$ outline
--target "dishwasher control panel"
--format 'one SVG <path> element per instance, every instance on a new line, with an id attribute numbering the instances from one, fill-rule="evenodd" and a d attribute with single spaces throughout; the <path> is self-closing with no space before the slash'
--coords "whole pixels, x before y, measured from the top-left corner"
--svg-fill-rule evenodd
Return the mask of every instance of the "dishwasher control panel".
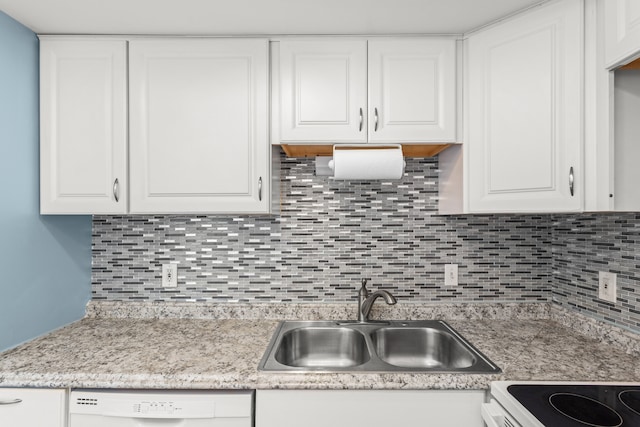
<path id="1" fill-rule="evenodd" d="M 133 409 L 135 413 L 148 414 L 174 414 L 175 411 L 180 412 L 182 408 L 178 406 L 177 407 L 173 401 L 168 402 L 160 401 L 144 401 L 140 403 L 134 403 Z"/>
<path id="2" fill-rule="evenodd" d="M 97 390 L 73 390 L 70 395 L 69 416 L 71 427 L 87 427 L 99 419 L 133 419 L 171 419 L 175 420 L 204 419 L 231 419 L 244 418 L 251 422 L 253 411 L 253 391 L 193 391 Z"/>

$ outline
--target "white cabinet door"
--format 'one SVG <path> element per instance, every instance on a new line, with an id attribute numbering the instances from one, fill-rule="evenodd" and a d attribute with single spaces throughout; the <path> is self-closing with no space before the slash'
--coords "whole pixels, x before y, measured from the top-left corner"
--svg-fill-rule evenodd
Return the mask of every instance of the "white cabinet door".
<path id="1" fill-rule="evenodd" d="M 427 38 L 429 39 L 408 39 L 370 40 L 368 47 L 369 92 L 369 142 L 454 142 L 456 136 L 455 105 L 456 95 L 456 43 L 454 39 Z"/>
<path id="2" fill-rule="evenodd" d="M 387 391 L 327 390 L 257 390 L 256 395 L 256 427 L 351 427 L 356 426 L 379 427 L 399 426 L 406 427 L 483 427 L 481 416 L 481 405 L 484 401 L 484 392 L 476 390 L 462 391 L 417 391 L 391 390 Z"/>
<path id="3" fill-rule="evenodd" d="M 126 212 L 127 188 L 126 158 L 127 144 L 126 75 L 126 41 L 79 39 L 51 39 L 43 38 L 40 43 L 41 160 L 41 214 L 93 214 Z"/>
<path id="4" fill-rule="evenodd" d="M 260 39 L 244 39 L 226 40 L 218 39 L 146 40 L 130 41 L 130 212 L 135 213 L 190 213 L 207 212 L 230 213 L 266 213 L 269 209 L 270 148 L 268 138 L 268 41 Z"/>
<path id="5" fill-rule="evenodd" d="M 455 140 L 456 89 L 455 52 L 456 48 L 454 39 L 430 38 L 398 38 L 370 40 L 334 39 L 314 40 L 287 40 L 280 42 L 279 50 L 280 96 L 280 140 L 284 142 L 447 142 Z"/>
<path id="6" fill-rule="evenodd" d="M 0 388 L 0 425 L 4 426 L 19 427 L 66 427 L 66 390 L 48 389 Z"/>
<path id="7" fill-rule="evenodd" d="M 366 142 L 367 80 L 366 59 L 367 47 L 366 40 L 332 39 L 285 41 L 280 42 L 280 103 L 281 141 L 293 142 L 326 141 L 337 142 Z"/>
<path id="8" fill-rule="evenodd" d="M 607 0 L 604 2 L 605 8 L 605 48 L 606 64 L 608 68 L 613 68 L 617 66 L 622 65 L 640 56 L 640 0 Z"/>
<path id="9" fill-rule="evenodd" d="M 612 196 L 615 211 L 640 212 L 640 193 L 637 186 L 640 181 L 640 169 L 637 164 L 640 159 L 640 144 L 638 144 L 638 136 L 640 132 L 640 86 L 640 70 L 619 70 L 615 72 L 615 82 L 613 94 L 614 134 L 614 181 Z"/>
<path id="10" fill-rule="evenodd" d="M 582 207 L 582 87 L 583 17 L 582 0 L 565 0 L 551 3 L 472 35 L 468 39 L 468 60 L 466 97 L 468 120 L 466 140 L 467 183 L 469 187 L 469 211 L 474 212 L 544 212 L 579 211 Z"/>

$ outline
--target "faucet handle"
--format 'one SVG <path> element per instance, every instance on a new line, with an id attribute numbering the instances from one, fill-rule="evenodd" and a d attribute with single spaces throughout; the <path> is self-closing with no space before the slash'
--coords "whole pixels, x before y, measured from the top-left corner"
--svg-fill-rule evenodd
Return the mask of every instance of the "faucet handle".
<path id="1" fill-rule="evenodd" d="M 363 278 L 361 284 L 362 282 L 362 288 L 366 288 L 366 285 L 368 281 L 369 281 L 371 280 L 367 278 Z"/>

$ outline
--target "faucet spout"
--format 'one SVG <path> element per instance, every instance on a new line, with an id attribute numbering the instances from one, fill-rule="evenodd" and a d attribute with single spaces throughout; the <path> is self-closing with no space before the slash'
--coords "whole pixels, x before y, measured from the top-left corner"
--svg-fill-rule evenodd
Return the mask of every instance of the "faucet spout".
<path id="1" fill-rule="evenodd" d="M 365 300 L 362 302 L 361 309 L 359 315 L 359 321 L 364 322 L 369 321 L 369 316 L 373 305 L 377 298 L 382 297 L 388 305 L 393 305 L 397 303 L 397 300 L 392 294 L 385 290 L 378 290 L 367 296 Z"/>

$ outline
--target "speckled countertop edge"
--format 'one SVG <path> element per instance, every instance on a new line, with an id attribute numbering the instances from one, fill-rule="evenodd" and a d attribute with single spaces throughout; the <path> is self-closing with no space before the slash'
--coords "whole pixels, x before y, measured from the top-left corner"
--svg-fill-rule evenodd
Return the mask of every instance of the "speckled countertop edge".
<path id="1" fill-rule="evenodd" d="M 240 303 L 159 302 L 158 302 L 89 301 L 86 310 L 86 318 L 123 318 L 152 319 L 171 318 L 194 319 L 234 319 L 257 320 L 335 320 L 356 318 L 356 303 L 256 303 L 252 304 Z M 487 303 L 433 304 L 401 302 L 393 306 L 382 304 L 375 304 L 370 317 L 376 319 L 401 319 L 405 320 L 420 319 L 466 320 L 491 319 L 499 320 L 518 319 L 550 319 L 551 305 L 546 303 Z"/>

